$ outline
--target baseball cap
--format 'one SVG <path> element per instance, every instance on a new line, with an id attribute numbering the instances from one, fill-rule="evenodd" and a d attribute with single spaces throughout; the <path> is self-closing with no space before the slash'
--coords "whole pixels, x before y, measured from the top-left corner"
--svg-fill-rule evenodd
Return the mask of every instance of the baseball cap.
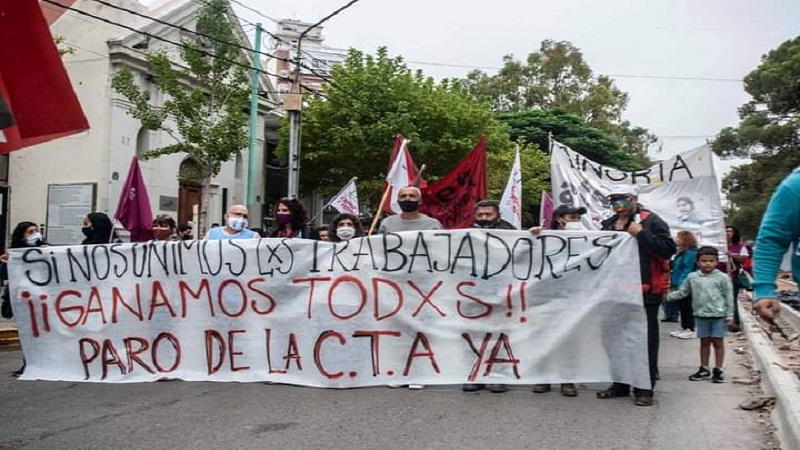
<path id="1" fill-rule="evenodd" d="M 638 196 L 637 190 L 634 186 L 630 185 L 614 185 L 611 189 L 607 196 L 607 197 L 618 196 Z"/>

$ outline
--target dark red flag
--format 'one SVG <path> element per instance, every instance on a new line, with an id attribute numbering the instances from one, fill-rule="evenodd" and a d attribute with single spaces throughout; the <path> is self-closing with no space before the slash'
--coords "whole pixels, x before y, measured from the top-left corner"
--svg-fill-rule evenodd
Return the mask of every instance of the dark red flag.
<path id="1" fill-rule="evenodd" d="M 0 98 L 10 112 L 10 118 L 4 122 L 10 126 L 0 129 L 3 135 L 0 141 L 0 153 L 6 153 L 22 148 L 86 130 L 89 126 L 71 84 L 39 4 L 38 0 L 0 1 Z"/>
<path id="2" fill-rule="evenodd" d="M 138 159 L 133 156 L 126 180 L 122 190 L 114 217 L 131 233 L 131 242 L 143 242 L 153 239 L 152 223 L 153 217 L 148 194 L 141 172 Z"/>
<path id="3" fill-rule="evenodd" d="M 487 192 L 486 155 L 486 141 L 483 135 L 473 150 L 452 170 L 439 180 L 423 189 L 423 201 L 421 211 L 439 220 L 446 229 L 469 228 L 474 221 L 474 203 L 486 198 Z"/>

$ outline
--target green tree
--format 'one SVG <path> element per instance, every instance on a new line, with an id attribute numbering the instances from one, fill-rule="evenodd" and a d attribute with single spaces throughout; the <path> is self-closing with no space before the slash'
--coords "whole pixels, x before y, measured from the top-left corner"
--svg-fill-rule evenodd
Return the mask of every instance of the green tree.
<path id="1" fill-rule="evenodd" d="M 150 158 L 179 153 L 187 154 L 198 164 L 199 172 L 193 177 L 203 185 L 202 202 L 200 210 L 200 229 L 205 228 L 208 213 L 211 178 L 219 173 L 222 164 L 230 160 L 247 145 L 247 115 L 249 92 L 247 73 L 241 64 L 248 64 L 242 53 L 227 14 L 229 5 L 227 0 L 208 0 L 197 16 L 196 30 L 211 38 L 196 36 L 183 40 L 180 55 L 184 68 L 177 67 L 165 51 L 149 54 L 147 60 L 154 77 L 154 86 L 168 98 L 160 105 L 151 105 L 149 91 L 141 89 L 133 72 L 127 68 L 120 69 L 112 78 L 112 87 L 133 104 L 129 114 L 140 121 L 144 129 L 165 131 L 174 140 L 173 144 L 150 151 L 142 157 Z"/>
<path id="2" fill-rule="evenodd" d="M 514 59 L 513 55 L 503 56 L 503 66 L 496 75 L 489 75 L 479 70 L 472 71 L 462 81 L 475 98 L 489 102 L 494 110 L 504 112 L 517 112 L 529 110 L 560 110 L 580 116 L 591 126 L 603 131 L 616 141 L 618 147 L 643 163 L 647 162 L 646 154 L 649 147 L 658 140 L 644 128 L 632 126 L 629 122 L 621 120 L 628 103 L 628 94 L 619 89 L 610 77 L 603 75 L 595 76 L 580 50 L 571 43 L 564 41 L 544 40 L 538 51 L 530 54 L 524 62 Z"/>
<path id="3" fill-rule="evenodd" d="M 745 90 L 753 98 L 739 109 L 740 122 L 738 126 L 722 129 L 711 144 L 714 152 L 724 158 L 752 158 L 751 163 L 734 168 L 723 180 L 723 188 L 731 205 L 727 212 L 728 223 L 738 226 L 746 236 L 755 236 L 763 213 L 775 187 L 800 161 L 800 36 L 782 44 L 762 57 L 761 64 L 744 78 Z"/>
<path id="4" fill-rule="evenodd" d="M 553 138 L 592 160 L 602 164 L 624 170 L 633 170 L 646 166 L 645 162 L 622 150 L 617 142 L 606 133 L 588 124 L 583 118 L 562 110 L 528 110 L 517 112 L 503 112 L 497 114 L 498 119 L 509 127 L 511 140 L 535 143 L 540 149 L 547 149 L 549 144 L 548 136 L 552 134 Z"/>
<path id="5" fill-rule="evenodd" d="M 408 68 L 401 57 L 389 57 L 387 48 L 380 48 L 374 56 L 352 49 L 343 64 L 332 69 L 332 82 L 326 88 L 326 98 L 311 98 L 303 116 L 301 159 L 301 190 L 305 192 L 334 193 L 353 176 L 359 176 L 359 196 L 363 201 L 377 207 L 390 156 L 393 136 L 400 133 L 410 140 L 410 147 L 416 164 L 427 164 L 426 179 L 435 180 L 454 167 L 474 146 L 481 135 L 487 135 L 489 154 L 507 151 L 513 147 L 506 127 L 499 122 L 487 105 L 475 101 L 461 83 L 448 80 L 438 82 Z M 284 125 L 279 150 L 285 156 L 288 146 L 288 127 Z M 546 179 L 550 173 L 532 174 L 524 167 L 527 176 Z M 510 170 L 510 163 L 503 170 Z M 541 153 L 538 158 L 547 158 Z"/>

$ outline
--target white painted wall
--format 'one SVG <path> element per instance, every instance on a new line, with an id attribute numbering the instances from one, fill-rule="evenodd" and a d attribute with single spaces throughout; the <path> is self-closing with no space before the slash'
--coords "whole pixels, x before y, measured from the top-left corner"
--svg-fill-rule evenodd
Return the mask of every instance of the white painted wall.
<path id="1" fill-rule="evenodd" d="M 97 183 L 96 210 L 113 215 L 127 174 L 131 158 L 136 152 L 137 136 L 141 127 L 137 120 L 127 115 L 122 97 L 115 93 L 110 86 L 112 69 L 108 56 L 108 41 L 126 35 L 126 30 L 71 13 L 64 16 L 53 26 L 53 34 L 63 36 L 76 53 L 64 57 L 65 65 L 90 125 L 90 131 L 12 153 L 10 157 L 9 182 L 11 187 L 10 204 L 10 229 L 18 222 L 28 220 L 44 224 L 46 219 L 47 195 L 47 184 L 88 182 Z M 159 196 L 177 197 L 179 187 L 177 178 L 184 155 L 170 155 L 140 163 L 154 214 L 165 213 L 177 217 L 177 211 L 159 211 Z M 212 222 L 218 221 L 222 214 L 222 187 L 228 188 L 228 204 L 246 203 L 247 177 L 247 150 L 243 149 L 241 178 L 235 177 L 235 161 L 225 162 L 219 175 L 214 179 L 209 216 Z M 106 7 L 92 1 L 80 1 L 75 6 L 115 21 L 133 26 L 140 26 L 135 17 Z M 150 149 L 158 148 L 171 142 L 171 138 L 164 132 L 150 132 Z M 263 150 L 264 117 L 260 117 L 256 167 L 263 167 Z M 263 196 L 263 170 L 257 170 L 254 189 L 257 196 Z M 251 205 L 251 222 L 254 226 L 260 223 L 260 209 Z M 140 4 L 132 0 L 118 0 L 122 6 L 140 8 Z M 118 180 L 112 179 L 115 172 Z M 169 37 L 177 40 L 177 35 Z"/>

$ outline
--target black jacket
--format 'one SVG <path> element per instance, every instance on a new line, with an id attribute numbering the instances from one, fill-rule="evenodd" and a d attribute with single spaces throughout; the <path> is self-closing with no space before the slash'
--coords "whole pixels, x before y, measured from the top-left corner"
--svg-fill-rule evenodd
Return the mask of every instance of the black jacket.
<path id="1" fill-rule="evenodd" d="M 486 227 L 482 227 L 475 223 L 472 224 L 471 228 L 493 229 L 497 229 L 516 230 L 515 226 L 504 220 L 500 219 L 493 223 L 492 226 Z"/>
<path id="2" fill-rule="evenodd" d="M 651 255 L 655 255 L 668 260 L 676 253 L 676 244 L 671 236 L 669 227 L 666 222 L 654 213 L 638 206 L 636 211 L 631 216 L 624 228 L 625 232 L 638 214 L 648 216 L 641 221 L 642 231 L 636 236 L 639 246 L 640 269 L 642 284 L 650 285 L 652 278 L 650 267 Z M 613 230 L 613 226 L 619 215 L 615 215 L 601 222 L 602 230 Z"/>

